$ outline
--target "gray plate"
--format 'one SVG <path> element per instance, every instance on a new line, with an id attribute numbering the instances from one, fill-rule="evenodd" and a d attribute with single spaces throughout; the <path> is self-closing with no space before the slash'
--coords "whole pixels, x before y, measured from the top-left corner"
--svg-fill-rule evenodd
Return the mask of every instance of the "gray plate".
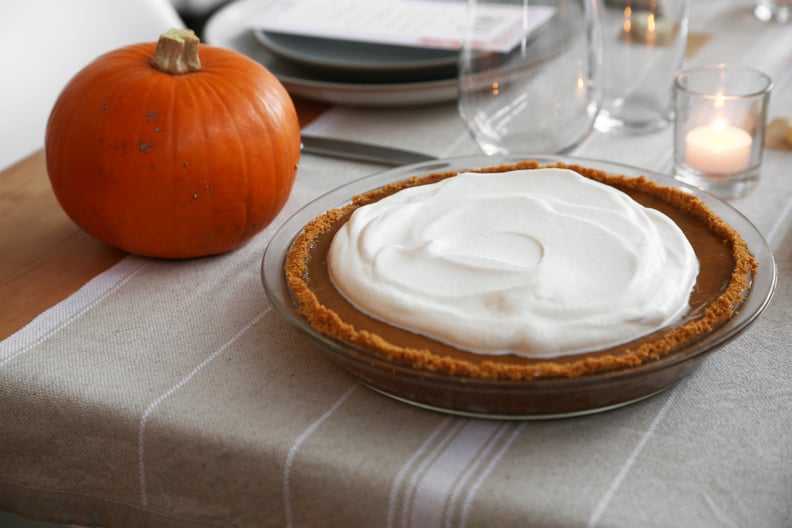
<path id="1" fill-rule="evenodd" d="M 393 80 L 398 82 L 450 78 L 456 76 L 458 52 L 451 50 L 436 49 L 389 45 L 274 33 L 256 30 L 254 34 L 261 44 L 276 56 L 329 78 L 338 78 L 354 80 L 361 82 L 377 82 Z"/>
<path id="2" fill-rule="evenodd" d="M 454 101 L 457 95 L 457 83 L 455 78 L 424 81 L 397 81 L 385 83 L 366 83 L 329 80 L 307 69 L 278 57 L 261 45 L 248 24 L 252 16 L 270 4 L 272 0 L 237 0 L 220 9 L 208 20 L 204 30 L 204 37 L 207 44 L 228 48 L 244 54 L 261 63 L 275 75 L 293 95 L 330 103 L 360 106 L 395 106 L 416 105 Z"/>

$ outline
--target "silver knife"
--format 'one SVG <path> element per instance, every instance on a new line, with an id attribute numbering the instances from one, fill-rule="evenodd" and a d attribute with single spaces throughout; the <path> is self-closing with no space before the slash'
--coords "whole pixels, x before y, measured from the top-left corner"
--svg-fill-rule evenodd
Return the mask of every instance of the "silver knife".
<path id="1" fill-rule="evenodd" d="M 307 135 L 303 134 L 301 138 L 302 144 L 302 152 L 348 160 L 361 161 L 393 166 L 401 166 L 438 159 L 436 157 L 417 152 L 347 140 Z"/>

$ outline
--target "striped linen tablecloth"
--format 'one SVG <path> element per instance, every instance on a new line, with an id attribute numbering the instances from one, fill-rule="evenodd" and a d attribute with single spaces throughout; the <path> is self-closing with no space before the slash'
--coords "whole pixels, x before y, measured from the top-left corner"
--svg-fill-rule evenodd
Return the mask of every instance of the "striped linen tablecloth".
<path id="1" fill-rule="evenodd" d="M 766 150 L 761 183 L 753 194 L 731 202 L 761 230 L 775 254 L 780 280 L 772 303 L 752 328 L 707 358 L 702 367 L 670 390 L 639 403 L 609 412 L 564 420 L 519 422 L 460 418 L 415 408 L 370 391 L 330 362 L 319 347 L 278 317 L 261 288 L 259 266 L 269 239 L 286 218 L 319 194 L 377 170 L 376 166 L 304 156 L 291 200 L 275 222 L 241 250 L 218 257 L 172 263 L 130 256 L 0 344 L 0 509 L 31 517 L 109 527 L 356 526 L 388 527 L 515 526 L 550 527 L 792 527 L 792 191 L 792 151 Z M 689 31 L 712 36 L 687 64 L 727 62 L 757 67 L 775 78 L 769 117 L 792 116 L 792 26 L 767 25 L 754 20 L 751 0 L 693 1 Z M 452 104 L 412 109 L 332 109 L 311 126 L 312 132 L 416 149 L 442 157 L 477 153 Z M 647 136 L 615 137 L 593 134 L 572 155 L 614 161 L 666 173 L 672 166 L 671 129 Z"/>

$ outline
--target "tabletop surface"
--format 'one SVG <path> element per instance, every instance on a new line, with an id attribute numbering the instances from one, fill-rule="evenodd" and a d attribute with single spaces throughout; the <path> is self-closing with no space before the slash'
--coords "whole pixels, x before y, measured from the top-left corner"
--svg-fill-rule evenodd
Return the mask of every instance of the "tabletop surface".
<path id="1" fill-rule="evenodd" d="M 792 356 L 789 352 L 792 262 L 792 150 L 766 149 L 760 185 L 751 195 L 730 202 L 758 228 L 775 254 L 779 282 L 770 306 L 749 330 L 708 357 L 701 367 L 670 390 L 636 404 L 600 414 L 560 420 L 506 421 L 455 417 L 410 406 L 369 390 L 328 360 L 322 349 L 277 316 L 261 287 L 260 266 L 264 250 L 278 226 L 316 196 L 384 167 L 303 154 L 291 199 L 273 223 L 241 249 L 217 257 L 166 262 L 124 254 L 87 236 L 68 220 L 51 193 L 42 152 L 0 172 L 0 464 L 0 509 L 43 520 L 101 526 L 648 526 L 792 526 Z M 769 119 L 792 115 L 792 26 L 766 25 L 753 18 L 750 0 L 691 2 L 690 31 L 701 44 L 686 59 L 687 65 L 727 62 L 760 68 L 775 79 Z M 478 153 L 451 103 L 399 108 L 356 108 L 297 100 L 302 125 L 313 133 L 419 150 L 442 158 Z M 671 172 L 673 151 L 670 128 L 654 134 L 628 137 L 593 134 L 570 155 L 618 162 L 662 173 Z"/>

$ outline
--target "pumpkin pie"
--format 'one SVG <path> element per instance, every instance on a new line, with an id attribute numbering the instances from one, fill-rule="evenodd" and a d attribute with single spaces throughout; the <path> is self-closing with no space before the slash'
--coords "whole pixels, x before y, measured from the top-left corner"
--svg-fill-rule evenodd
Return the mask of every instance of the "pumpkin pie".
<path id="1" fill-rule="evenodd" d="M 544 165 L 528 161 L 468 171 L 467 176 L 451 171 L 415 176 L 354 197 L 350 204 L 327 211 L 306 224 L 288 249 L 283 271 L 292 300 L 314 331 L 396 367 L 457 380 L 555 380 L 578 379 L 631 369 L 655 362 L 703 339 L 733 317 L 748 293 L 758 264 L 740 235 L 709 209 L 699 198 L 681 189 L 663 186 L 643 177 L 633 178 L 568 163 Z M 433 316 L 436 301 L 472 318 L 448 331 L 446 315 Z M 500 188 L 500 179 L 533 184 L 522 203 L 511 187 Z M 361 228 L 353 227 L 366 210 L 382 211 L 388 203 L 393 217 L 373 218 Z M 466 202 L 484 194 L 495 196 L 494 206 L 479 210 Z M 376 264 L 351 264 L 350 254 L 374 253 Z M 442 200 L 456 205 L 435 216 L 429 213 Z M 673 289 L 668 296 L 645 302 L 657 289 Z M 411 294 L 422 307 L 428 291 L 428 305 L 411 314 Z M 486 333 L 468 332 L 479 317 Z M 594 303 L 590 313 L 580 309 L 580 298 Z M 419 237 L 415 247 L 403 247 L 405 237 Z M 353 276 L 366 269 L 370 277 L 360 282 Z M 675 240 L 653 240 L 657 230 Z M 376 236 L 362 238 L 378 221 Z M 440 232 L 443 245 L 434 243 L 434 232 Z M 558 408 L 562 411 L 583 408 L 575 404 Z M 675 244 L 675 255 L 662 253 Z M 436 317 L 438 325 L 423 324 Z M 556 251 L 566 252 L 554 261 Z"/>

